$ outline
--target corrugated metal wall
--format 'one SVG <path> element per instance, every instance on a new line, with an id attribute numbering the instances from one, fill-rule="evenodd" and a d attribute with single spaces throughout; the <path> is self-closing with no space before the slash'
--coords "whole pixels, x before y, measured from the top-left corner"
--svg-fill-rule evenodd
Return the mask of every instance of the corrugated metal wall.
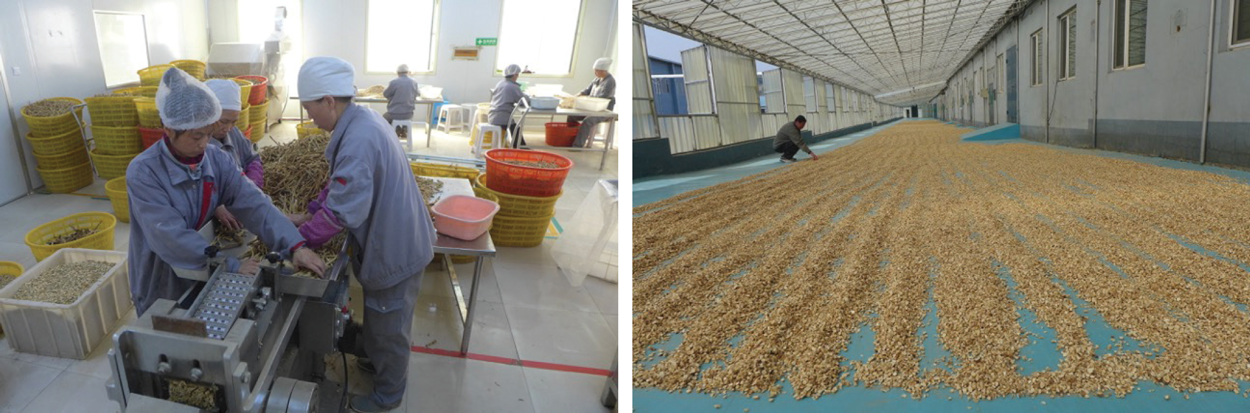
<path id="1" fill-rule="evenodd" d="M 690 114 L 714 114 L 713 101 L 709 72 L 709 68 L 706 53 L 706 45 L 696 48 L 682 51 L 682 57 L 688 108 Z"/>
<path id="2" fill-rule="evenodd" d="M 661 136 L 656 120 L 652 98 L 651 83 L 643 28 L 641 24 L 633 23 L 633 34 L 632 105 L 633 113 L 632 117 L 633 133 L 633 139 L 657 138 Z"/>
<path id="3" fill-rule="evenodd" d="M 760 138 L 762 134 L 760 113 L 758 100 L 759 94 L 753 59 L 716 48 L 710 47 L 709 51 L 719 122 L 721 144 L 726 145 Z"/>
<path id="4" fill-rule="evenodd" d="M 805 112 L 805 105 L 803 91 L 802 75 L 797 72 L 791 71 L 787 69 L 781 69 L 787 109 L 788 119 L 792 120 Z"/>

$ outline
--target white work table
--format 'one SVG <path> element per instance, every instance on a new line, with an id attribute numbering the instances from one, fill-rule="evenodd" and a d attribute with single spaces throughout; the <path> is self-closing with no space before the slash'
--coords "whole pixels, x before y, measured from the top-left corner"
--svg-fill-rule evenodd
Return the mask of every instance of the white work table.
<path id="1" fill-rule="evenodd" d="M 539 116 L 570 116 L 601 117 L 608 118 L 608 129 L 603 148 L 558 147 L 545 145 L 536 145 L 531 142 L 527 142 L 526 148 L 534 148 L 564 150 L 576 152 L 585 151 L 598 151 L 603 152 L 599 169 L 601 171 L 606 163 L 606 158 L 614 142 L 615 126 L 616 122 L 619 118 L 619 114 L 611 111 L 590 111 L 574 109 L 559 108 L 552 110 L 532 109 L 524 98 L 514 108 L 512 115 L 515 120 L 519 115 L 518 127 L 523 127 L 525 118 L 530 115 Z M 513 139 L 513 148 L 518 148 L 519 140 Z"/>

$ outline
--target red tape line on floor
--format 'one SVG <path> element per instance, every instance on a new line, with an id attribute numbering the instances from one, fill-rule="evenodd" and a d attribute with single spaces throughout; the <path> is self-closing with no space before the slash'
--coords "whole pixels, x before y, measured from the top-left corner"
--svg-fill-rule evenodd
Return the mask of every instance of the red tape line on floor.
<path id="1" fill-rule="evenodd" d="M 473 353 L 461 354 L 459 351 L 417 346 L 411 346 L 411 352 L 435 355 L 448 357 L 459 358 L 495 363 L 556 371 L 596 375 L 606 377 L 612 375 L 610 370 L 551 363 L 523 360 L 494 356 Z"/>

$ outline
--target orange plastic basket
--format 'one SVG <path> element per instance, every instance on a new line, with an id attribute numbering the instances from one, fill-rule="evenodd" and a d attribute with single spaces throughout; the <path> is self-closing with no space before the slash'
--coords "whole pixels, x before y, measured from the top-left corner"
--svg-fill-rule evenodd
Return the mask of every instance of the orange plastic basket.
<path id="1" fill-rule="evenodd" d="M 161 140 L 164 136 L 164 129 L 139 127 L 138 128 L 142 143 L 142 148 L 145 150 Z"/>
<path id="2" fill-rule="evenodd" d="M 256 76 L 248 75 L 246 76 L 239 76 L 235 79 L 242 79 L 252 81 L 253 83 L 250 94 L 247 102 L 252 105 L 259 105 L 267 99 L 267 88 L 268 78 L 261 76 Z"/>
<path id="3" fill-rule="evenodd" d="M 564 182 L 573 163 L 569 158 L 549 152 L 513 149 L 492 149 L 486 153 L 486 171 L 488 188 L 506 194 L 540 197 L 549 197 L 559 195 Z M 555 164 L 557 168 L 544 168 L 509 164 L 508 161 L 534 162 L 546 162 Z"/>
<path id="4" fill-rule="evenodd" d="M 581 123 L 574 122 L 550 122 L 545 124 L 546 131 L 545 140 L 547 145 L 559 147 L 571 147 L 575 140 Z"/>

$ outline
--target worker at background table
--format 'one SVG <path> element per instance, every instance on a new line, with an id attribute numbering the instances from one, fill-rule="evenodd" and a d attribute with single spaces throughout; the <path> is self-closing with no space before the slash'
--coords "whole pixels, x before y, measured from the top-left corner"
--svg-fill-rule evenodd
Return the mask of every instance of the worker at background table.
<path id="1" fill-rule="evenodd" d="M 608 70 L 612 63 L 612 58 L 599 58 L 594 63 L 595 79 L 578 95 L 609 99 L 608 111 L 614 110 L 616 82 Z M 598 124 L 610 118 L 593 116 L 592 117 L 570 116 L 567 122 L 582 122 L 573 145 L 575 147 L 585 147 L 595 132 Z"/>
<path id="2" fill-rule="evenodd" d="M 172 269 L 207 270 L 205 251 L 210 243 L 197 233 L 218 205 L 224 205 L 235 213 L 245 228 L 254 233 L 274 251 L 280 251 L 298 266 L 322 275 L 326 265 L 306 245 L 298 231 L 254 184 L 243 176 L 230 155 L 208 144 L 221 112 L 221 105 L 209 88 L 181 70 L 174 68 L 164 73 L 155 100 L 165 129 L 164 138 L 137 156 L 128 166 L 126 180 L 130 206 L 131 224 L 128 254 L 131 294 L 139 316 L 158 299 L 178 299 L 195 282 L 177 277 Z M 228 271 L 255 275 L 259 263 L 250 259 L 242 262 L 231 257 L 226 262 Z"/>
<path id="3" fill-rule="evenodd" d="M 232 156 L 235 164 L 250 181 L 260 188 L 264 187 L 262 160 L 253 149 L 253 143 L 235 126 L 242 109 L 240 86 L 230 79 L 212 79 L 204 82 L 214 93 L 221 105 L 221 115 L 212 134 L 209 144 Z M 218 205 L 214 215 L 220 224 L 233 232 L 243 227 L 233 214 L 226 209 L 225 205 Z"/>
<path id="4" fill-rule="evenodd" d="M 504 71 L 505 79 L 500 81 L 492 91 L 491 105 L 487 120 L 491 125 L 499 126 L 501 130 L 507 131 L 513 138 L 513 148 L 526 144 L 521 134 L 521 129 L 512 118 L 512 112 L 518 102 L 526 96 L 521 90 L 517 80 L 522 69 L 516 64 L 509 64 Z"/>
<path id="5" fill-rule="evenodd" d="M 387 111 L 383 116 L 386 122 L 390 123 L 396 120 L 411 120 L 415 111 L 415 101 L 418 96 L 419 87 L 417 82 L 409 76 L 409 66 L 402 63 L 397 69 L 398 77 L 390 82 L 382 95 L 388 100 Z M 405 139 L 410 131 L 402 131 L 397 125 L 396 134 Z"/>
<path id="6" fill-rule="evenodd" d="M 358 361 L 362 370 L 374 372 L 374 389 L 371 394 L 354 397 L 350 403 L 354 411 L 365 412 L 387 411 L 399 406 L 406 389 L 413 312 L 424 269 L 432 260 L 435 235 L 431 220 L 405 154 L 382 117 L 366 107 L 352 103 L 354 71 L 349 63 L 334 57 L 315 57 L 305 62 L 299 71 L 298 84 L 301 103 L 319 128 L 334 131 L 325 153 L 330 165 L 330 176 L 325 188 L 309 206 L 309 213 L 291 216 L 301 233 L 314 248 L 347 229 L 353 264 L 360 266 L 357 277 L 364 290 L 363 344 L 370 361 Z"/>
<path id="7" fill-rule="evenodd" d="M 813 160 L 818 160 L 818 156 L 811 151 L 805 143 L 802 137 L 801 130 L 805 127 L 806 118 L 800 114 L 793 122 L 787 123 L 781 128 L 775 137 L 773 145 L 775 152 L 782 153 L 781 161 L 786 163 L 795 162 L 794 156 L 800 149 L 810 155 Z"/>

